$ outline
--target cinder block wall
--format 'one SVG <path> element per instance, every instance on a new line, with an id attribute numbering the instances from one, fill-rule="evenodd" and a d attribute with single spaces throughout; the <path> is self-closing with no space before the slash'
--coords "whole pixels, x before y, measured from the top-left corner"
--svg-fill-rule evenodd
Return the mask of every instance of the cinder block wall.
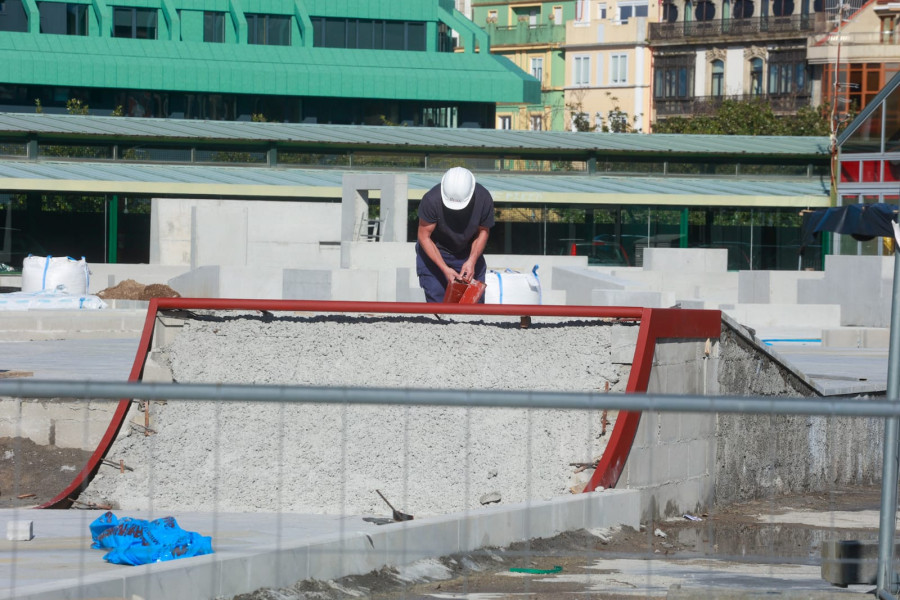
<path id="1" fill-rule="evenodd" d="M 655 519 L 702 511 L 711 505 L 714 495 L 716 424 L 715 414 L 700 414 L 644 412 L 618 487 L 642 489 L 642 517 Z M 718 340 L 710 340 L 708 356 L 706 339 L 705 340 L 670 341 L 657 344 L 648 389 L 648 393 L 683 394 L 705 394 L 712 385 L 714 370 L 709 363 L 716 356 Z"/>

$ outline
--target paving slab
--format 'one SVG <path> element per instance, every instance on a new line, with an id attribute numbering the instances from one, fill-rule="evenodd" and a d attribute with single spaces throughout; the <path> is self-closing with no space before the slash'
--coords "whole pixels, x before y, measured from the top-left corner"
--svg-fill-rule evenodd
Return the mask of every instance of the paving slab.
<path id="1" fill-rule="evenodd" d="M 0 600 L 64 600 L 82 598 L 141 598 L 145 600 L 195 600 L 248 593 L 258 588 L 286 586 L 308 578 L 323 580 L 367 573 L 387 565 L 406 565 L 419 560 L 469 551 L 486 546 L 500 546 L 537 537 L 549 537 L 568 530 L 639 525 L 639 492 L 635 490 L 608 490 L 547 500 L 480 508 L 465 512 L 380 525 L 363 520 L 361 515 L 316 515 L 289 513 L 233 513 L 213 512 L 163 513 L 134 511 L 116 516 L 150 519 L 173 515 L 183 529 L 212 537 L 214 554 L 134 567 L 105 563 L 102 550 L 91 550 L 90 523 L 105 511 L 0 509 L 0 521 L 33 520 L 34 538 L 28 541 L 0 540 Z"/>

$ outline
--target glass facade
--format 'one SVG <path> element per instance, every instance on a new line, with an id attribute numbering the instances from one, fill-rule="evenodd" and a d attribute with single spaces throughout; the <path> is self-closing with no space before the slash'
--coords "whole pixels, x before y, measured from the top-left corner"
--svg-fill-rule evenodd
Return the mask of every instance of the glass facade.
<path id="1" fill-rule="evenodd" d="M 898 183 L 900 179 L 900 84 L 896 76 L 891 82 L 895 89 L 882 96 L 876 104 L 867 107 L 863 114 L 850 125 L 840 144 L 838 157 L 837 190 L 839 205 L 883 203 L 899 204 Z M 846 235 L 839 235 L 836 247 L 840 254 L 887 255 L 891 253 L 890 247 L 880 238 L 861 243 Z"/>
<path id="2" fill-rule="evenodd" d="M 792 208 L 674 207 L 627 205 L 520 205 L 503 203 L 496 206 L 495 215 L 496 224 L 491 233 L 486 252 L 500 254 L 567 255 L 587 256 L 589 266 L 642 266 L 644 250 L 649 247 L 715 248 L 728 250 L 728 270 L 794 270 L 823 269 L 822 242 L 803 245 L 800 211 Z M 410 239 L 414 239 L 417 222 L 411 217 L 409 228 Z M 416 214 L 411 205 L 411 216 Z"/>

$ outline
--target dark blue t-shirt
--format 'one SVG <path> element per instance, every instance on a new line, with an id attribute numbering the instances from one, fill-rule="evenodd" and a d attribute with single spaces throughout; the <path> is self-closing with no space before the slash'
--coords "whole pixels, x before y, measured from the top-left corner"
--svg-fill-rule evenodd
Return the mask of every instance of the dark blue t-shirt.
<path id="1" fill-rule="evenodd" d="M 437 223 L 431 238 L 441 252 L 461 258 L 468 257 L 472 243 L 477 235 L 479 227 L 492 228 L 494 224 L 494 203 L 490 192 L 481 185 L 476 183 L 474 194 L 468 205 L 462 210 L 452 210 L 445 207 L 441 198 L 440 185 L 436 185 L 424 195 L 418 210 L 419 219 L 426 223 Z"/>

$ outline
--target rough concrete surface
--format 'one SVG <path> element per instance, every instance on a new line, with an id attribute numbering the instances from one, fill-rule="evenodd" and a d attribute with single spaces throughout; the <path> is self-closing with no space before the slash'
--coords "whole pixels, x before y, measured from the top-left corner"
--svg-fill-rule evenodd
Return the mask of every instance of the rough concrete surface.
<path id="1" fill-rule="evenodd" d="M 715 503 L 720 506 L 770 495 L 826 490 L 835 485 L 873 484 L 881 479 L 883 424 L 881 419 L 814 416 L 732 414 L 718 414 L 717 430 Z M 722 394 L 765 396 L 817 396 L 807 383 L 749 343 L 741 334 L 731 327 L 723 327 L 719 356 L 717 380 Z"/>
<path id="2" fill-rule="evenodd" d="M 572 411 L 424 407 L 288 405 L 172 401 L 151 406 L 155 436 L 123 435 L 107 455 L 134 468 L 134 472 L 100 474 L 80 499 L 130 509 L 229 510 L 383 514 L 390 511 L 374 491 L 380 489 L 396 508 L 417 515 L 462 511 L 477 506 L 484 495 L 498 493 L 503 503 L 559 496 L 582 484 L 570 463 L 592 462 L 601 455 L 609 435 L 601 437 L 601 414 Z M 172 342 L 159 350 L 177 382 L 294 384 L 410 388 L 600 391 L 608 381 L 611 391 L 623 391 L 630 367 L 609 362 L 612 330 L 636 326 L 595 320 L 534 319 L 531 328 L 521 329 L 517 317 L 491 319 L 385 316 L 330 316 L 217 313 L 190 319 Z"/>

